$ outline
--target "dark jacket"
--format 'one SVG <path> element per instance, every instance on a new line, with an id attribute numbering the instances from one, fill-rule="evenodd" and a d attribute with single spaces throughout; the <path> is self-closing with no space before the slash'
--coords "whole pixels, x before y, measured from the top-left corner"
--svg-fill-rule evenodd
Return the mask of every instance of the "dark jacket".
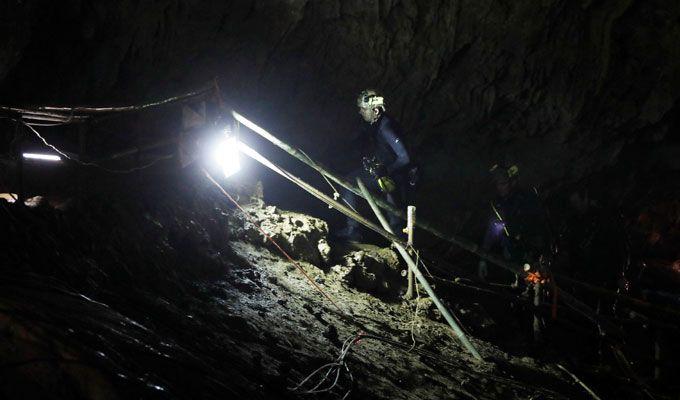
<path id="1" fill-rule="evenodd" d="M 411 158 L 403 140 L 401 130 L 396 121 L 386 114 L 382 114 L 377 121 L 368 127 L 368 137 L 371 142 L 365 154 L 368 157 L 374 156 L 386 169 L 387 174 L 391 175 L 400 174 L 404 172 L 406 168 L 411 162 Z"/>
<path id="2" fill-rule="evenodd" d="M 490 251 L 496 244 L 500 244 L 505 255 L 518 262 L 525 261 L 528 254 L 538 255 L 546 252 L 549 239 L 549 235 L 544 210 L 536 194 L 532 191 L 521 188 L 515 188 L 507 197 L 497 197 L 493 202 L 493 208 L 497 211 L 492 213 L 492 217 L 489 222 L 482 246 L 483 250 Z"/>

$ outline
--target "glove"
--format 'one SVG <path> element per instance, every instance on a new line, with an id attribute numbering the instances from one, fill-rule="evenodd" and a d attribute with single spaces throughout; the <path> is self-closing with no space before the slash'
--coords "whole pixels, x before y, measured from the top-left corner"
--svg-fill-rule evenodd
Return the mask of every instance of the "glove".
<path id="1" fill-rule="evenodd" d="M 478 276 L 482 281 L 486 281 L 486 277 L 488 276 L 488 268 L 487 264 L 485 260 L 480 260 L 478 266 Z"/>
<path id="2" fill-rule="evenodd" d="M 378 179 L 378 184 L 383 193 L 389 193 L 393 192 L 396 188 L 396 184 L 393 179 L 388 176 L 384 176 Z"/>

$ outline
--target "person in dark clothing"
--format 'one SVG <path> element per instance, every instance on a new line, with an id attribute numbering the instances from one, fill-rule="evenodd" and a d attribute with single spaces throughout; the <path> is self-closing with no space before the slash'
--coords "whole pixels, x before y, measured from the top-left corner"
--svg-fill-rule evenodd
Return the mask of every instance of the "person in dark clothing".
<path id="1" fill-rule="evenodd" d="M 518 168 L 514 165 L 508 168 L 495 165 L 491 170 L 494 183 L 496 187 L 497 195 L 491 203 L 492 214 L 487 226 L 481 248 L 487 253 L 499 247 L 505 259 L 520 264 L 537 262 L 541 256 L 548 253 L 549 239 L 548 226 L 543 208 L 535 191 L 520 187 L 518 183 Z M 485 280 L 487 275 L 487 263 L 483 260 L 479 262 L 478 275 L 480 279 Z"/>
<path id="2" fill-rule="evenodd" d="M 364 183 L 370 191 L 382 194 L 388 202 L 398 207 L 405 207 L 411 198 L 415 182 L 417 171 L 402 138 L 401 129 L 396 121 L 385 112 L 384 98 L 378 95 L 375 90 L 363 90 L 357 98 L 357 105 L 361 116 L 367 124 L 365 131 L 361 136 L 362 160 L 362 166 L 352 171 L 347 178 L 354 183 L 357 177 L 361 178 Z M 348 218 L 346 227 L 337 233 L 338 238 L 357 241 L 363 239 L 357 222 Z M 342 195 L 350 207 L 357 208 L 357 196 L 346 189 Z M 399 219 L 389 214 L 389 221 L 395 233 L 401 232 Z"/>
<path id="3" fill-rule="evenodd" d="M 610 289 L 616 289 L 620 279 L 627 275 L 628 263 L 630 256 L 627 234 L 623 219 L 616 207 L 603 207 L 591 198 L 588 189 L 579 189 L 570 194 L 568 201 L 568 214 L 561 231 L 564 240 L 563 249 L 568 262 L 564 273 L 575 279 Z"/>

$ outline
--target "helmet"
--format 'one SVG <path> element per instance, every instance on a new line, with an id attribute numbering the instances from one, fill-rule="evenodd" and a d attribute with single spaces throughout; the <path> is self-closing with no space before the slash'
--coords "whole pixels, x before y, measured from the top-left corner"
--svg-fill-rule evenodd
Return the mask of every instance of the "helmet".
<path id="1" fill-rule="evenodd" d="M 498 164 L 494 164 L 489 170 L 491 174 L 492 178 L 495 182 L 507 182 L 512 181 L 518 178 L 519 170 L 516 164 L 509 167 L 503 166 Z"/>
<path id="2" fill-rule="evenodd" d="M 367 89 L 362 91 L 357 98 L 357 106 L 361 108 L 380 108 L 384 111 L 385 110 L 384 99 L 383 97 L 378 95 L 376 91 L 371 89 Z"/>

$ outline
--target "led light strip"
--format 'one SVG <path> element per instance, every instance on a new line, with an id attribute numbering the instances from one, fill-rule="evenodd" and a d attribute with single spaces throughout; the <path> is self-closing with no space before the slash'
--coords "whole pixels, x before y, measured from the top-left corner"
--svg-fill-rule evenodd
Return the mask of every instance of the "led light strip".
<path id="1" fill-rule="evenodd" d="M 23 153 L 22 156 L 26 159 L 31 159 L 49 161 L 53 161 L 57 162 L 61 161 L 61 157 L 56 155 L 47 154 L 29 153 Z"/>

